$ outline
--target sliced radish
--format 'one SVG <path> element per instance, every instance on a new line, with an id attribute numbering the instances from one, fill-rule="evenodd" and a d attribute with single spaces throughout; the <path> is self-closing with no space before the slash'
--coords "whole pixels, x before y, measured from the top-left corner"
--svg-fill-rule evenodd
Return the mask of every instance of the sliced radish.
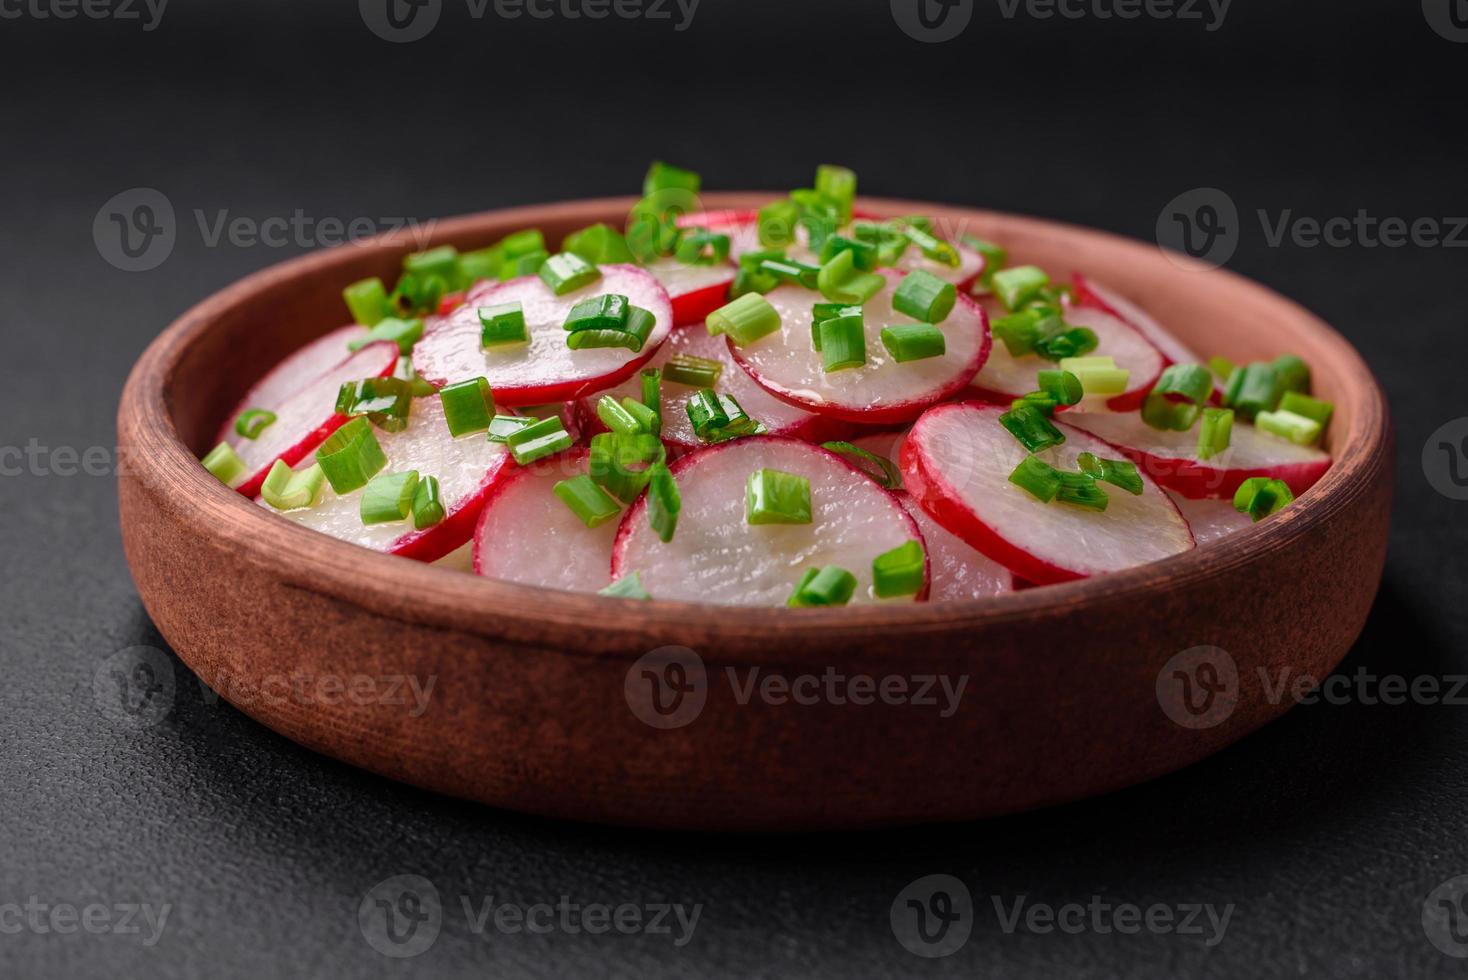
<path id="1" fill-rule="evenodd" d="M 909 429 L 902 429 L 864 435 L 851 440 L 858 447 L 896 463 L 900 457 L 901 447 Z"/>
<path id="2" fill-rule="evenodd" d="M 368 332 L 366 327 L 354 324 L 337 329 L 297 350 L 274 368 L 252 388 L 222 425 L 216 441 L 228 441 L 234 444 L 238 438 L 234 428 L 235 418 L 248 409 L 262 409 L 275 411 L 309 384 L 346 360 L 353 354 L 348 345 Z"/>
<path id="3" fill-rule="evenodd" d="M 629 265 L 604 265 L 601 278 L 587 286 L 558 297 L 537 277 L 524 277 L 503 283 L 486 283 L 473 288 L 463 305 L 428 329 L 414 350 L 414 366 L 425 379 L 440 385 L 483 376 L 490 381 L 497 404 L 520 405 L 567 400 L 621 383 L 652 357 L 672 329 L 673 314 L 667 292 L 650 273 Z M 640 353 L 621 348 L 569 349 L 563 323 L 576 302 L 603 294 L 625 295 L 631 304 L 651 311 L 657 322 Z M 478 307 L 521 302 L 530 338 L 530 343 L 482 349 Z"/>
<path id="4" fill-rule="evenodd" d="M 589 450 L 579 448 L 516 470 L 497 487 L 483 510 L 474 538 L 474 570 L 482 576 L 549 588 L 592 593 L 610 584 L 610 559 L 619 521 L 614 519 L 590 529 L 552 492 L 556 483 L 588 472 Z"/>
<path id="5" fill-rule="evenodd" d="M 1090 328 L 1097 334 L 1098 346 L 1091 356 L 1112 356 L 1118 368 L 1131 372 L 1126 392 L 1105 400 L 1105 406 L 1120 411 L 1138 408 L 1147 393 L 1156 382 L 1166 364 L 1163 354 L 1138 331 L 1119 318 L 1094 307 L 1075 306 L 1065 312 L 1065 321 L 1074 326 Z M 975 393 L 986 400 L 1006 403 L 1036 389 L 1038 371 L 1058 366 L 1033 355 L 1021 357 L 1012 356 L 1003 342 L 995 341 L 993 351 L 972 383 Z M 985 306 L 991 320 L 1008 315 L 994 300 L 986 300 Z"/>
<path id="6" fill-rule="evenodd" d="M 328 485 L 316 507 L 286 512 L 280 515 L 316 531 L 371 549 L 431 563 L 463 546 L 470 538 L 485 502 L 494 486 L 514 468 L 505 444 L 491 442 L 481 433 L 455 438 L 450 437 L 440 399 L 431 396 L 414 400 L 408 427 L 399 433 L 373 431 L 388 460 L 384 473 L 399 473 L 415 469 L 421 477 L 436 476 L 447 515 L 442 522 L 421 531 L 414 530 L 411 521 L 364 525 L 360 516 L 362 489 L 338 496 Z"/>
<path id="7" fill-rule="evenodd" d="M 905 488 L 935 520 L 977 549 L 1034 583 L 1050 584 L 1128 568 L 1188 550 L 1195 544 L 1187 525 L 1168 497 L 1146 476 L 1140 497 L 1106 485 L 1110 505 L 1102 512 L 1056 502 L 1042 503 L 1007 478 L 1028 453 L 998 421 L 1004 409 L 970 403 L 942 405 L 921 416 L 904 443 L 901 462 Z M 1104 442 L 1058 421 L 1067 442 L 1037 454 L 1044 461 L 1062 470 L 1077 471 L 1077 456 L 1086 451 L 1105 457 L 1115 451 Z"/>
<path id="8" fill-rule="evenodd" d="M 612 578 L 639 571 L 643 585 L 654 598 L 742 605 L 785 605 L 805 569 L 835 564 L 853 574 L 859 582 L 852 603 L 881 602 L 872 593 L 872 559 L 910 539 L 922 539 L 917 525 L 892 495 L 835 455 L 810 444 L 786 438 L 752 437 L 710 447 L 679 459 L 672 467 L 681 495 L 681 511 L 673 541 L 664 544 L 650 527 L 642 498 L 624 516 L 613 551 Z M 746 486 L 749 475 L 762 467 L 806 477 L 810 482 L 813 522 L 805 525 L 748 525 L 746 518 Z"/>
<path id="9" fill-rule="evenodd" d="M 929 563 L 929 601 L 946 601 L 989 597 L 1014 590 L 1014 576 L 1008 569 L 978 551 L 940 525 L 917 504 L 910 494 L 900 490 L 894 494 L 907 510 L 922 532 Z"/>
<path id="10" fill-rule="evenodd" d="M 818 441 L 842 438 L 851 428 L 850 424 L 811 413 L 774 397 L 756 384 L 736 363 L 723 337 L 711 337 L 704 328 L 675 330 L 649 365 L 663 368 L 675 354 L 683 354 L 720 362 L 724 366 L 715 389 L 721 394 L 732 395 L 749 416 L 764 424 L 769 434 Z M 662 388 L 663 410 L 662 439 L 671 451 L 680 455 L 703 447 L 692 428 L 685 406 L 695 389 L 664 380 Z M 580 400 L 577 413 L 582 427 L 591 432 L 606 431 L 596 413 L 596 404 L 603 395 L 609 394 L 618 399 L 625 397 L 642 400 L 641 378 L 633 378 L 610 390 Z"/>
<path id="11" fill-rule="evenodd" d="M 1144 336 L 1172 363 L 1200 363 L 1201 358 L 1140 307 L 1112 289 L 1076 273 L 1073 277 L 1077 301 L 1083 307 L 1095 308 L 1119 318 Z"/>
<path id="12" fill-rule="evenodd" d="M 888 284 L 864 306 L 866 363 L 861 367 L 829 373 L 823 371 L 822 355 L 812 348 L 810 323 L 813 304 L 825 301 L 819 292 L 788 284 L 772 291 L 765 297 L 781 316 L 782 329 L 745 347 L 729 346 L 734 357 L 759 385 L 777 397 L 816 413 L 868 424 L 900 423 L 917 417 L 923 410 L 962 390 L 974 377 L 990 352 L 990 335 L 983 309 L 963 294 L 941 326 L 946 342 L 946 352 L 940 356 L 900 363 L 891 357 L 879 337 L 884 326 L 912 322 L 912 318 L 893 310 L 892 297 L 904 275 L 889 270 L 883 273 Z"/>
<path id="13" fill-rule="evenodd" d="M 702 325 L 709 314 L 727 302 L 729 288 L 734 281 L 736 269 L 731 264 L 705 265 L 690 265 L 673 258 L 661 258 L 645 267 L 664 287 L 669 294 L 675 327 Z"/>
<path id="14" fill-rule="evenodd" d="M 1222 538 L 1235 531 L 1250 527 L 1253 522 L 1251 517 L 1235 509 L 1230 500 L 1212 499 L 1190 499 L 1172 490 L 1166 490 L 1168 495 L 1189 525 L 1198 547 Z"/>
<path id="15" fill-rule="evenodd" d="M 1067 412 L 1064 420 L 1114 445 L 1158 483 L 1191 498 L 1231 497 L 1242 483 L 1253 476 L 1282 479 L 1297 496 L 1309 489 L 1328 469 L 1332 458 L 1320 449 L 1299 446 L 1266 434 L 1239 419 L 1233 426 L 1228 450 L 1208 460 L 1196 459 L 1197 427 L 1185 432 L 1157 430 L 1145 424 L 1139 413 Z"/>
<path id="16" fill-rule="evenodd" d="M 272 408 L 277 417 L 254 441 L 234 434 L 230 440 L 251 476 L 237 489 L 246 496 L 256 496 L 275 461 L 281 459 L 293 466 L 312 452 L 333 432 L 347 421 L 347 417 L 336 414 L 335 407 L 340 388 L 347 382 L 390 375 L 396 364 L 400 348 L 393 342 L 377 342 L 366 346 L 296 390 L 295 394 Z"/>

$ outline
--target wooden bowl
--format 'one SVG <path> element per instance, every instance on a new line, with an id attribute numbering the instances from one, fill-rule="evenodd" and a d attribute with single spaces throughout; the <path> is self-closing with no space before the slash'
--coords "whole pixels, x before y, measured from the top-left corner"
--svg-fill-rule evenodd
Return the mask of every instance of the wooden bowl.
<path id="1" fill-rule="evenodd" d="M 1118 574 L 971 602 L 795 611 L 613 600 L 502 583 L 360 550 L 271 515 L 218 483 L 195 462 L 249 384 L 289 352 L 344 321 L 341 287 L 367 275 L 392 276 L 413 243 L 398 235 L 309 255 L 254 274 L 190 309 L 147 349 L 129 377 L 119 412 L 121 526 L 127 558 L 147 611 L 184 661 L 244 712 L 300 744 L 399 781 L 515 810 L 564 818 L 653 827 L 755 830 L 839 828 L 971 819 L 1102 793 L 1178 769 L 1225 747 L 1288 709 L 1261 681 L 1285 669 L 1324 678 L 1358 637 L 1383 571 L 1392 489 L 1392 438 L 1384 396 L 1357 352 L 1303 308 L 1229 272 L 1194 268 L 1153 246 L 1047 221 L 905 201 L 872 199 L 862 205 L 879 216 L 918 213 L 1008 245 L 1015 260 L 1086 273 L 1134 298 L 1198 350 L 1245 361 L 1295 351 L 1312 366 L 1317 392 L 1338 405 L 1328 441 L 1336 460 L 1326 477 L 1280 516 L 1206 547 Z M 550 240 L 597 220 L 619 224 L 632 200 L 602 199 L 494 212 L 439 222 L 432 243 L 478 248 L 520 227 L 540 226 Z M 820 695 L 811 703 L 745 693 L 749 681 L 827 674 L 908 681 L 867 705 Z M 708 208 L 756 207 L 771 194 L 707 195 Z M 948 712 L 936 681 L 939 677 L 966 684 L 956 710 Z M 425 708 L 414 703 L 404 678 L 432 688 Z M 1178 713 L 1185 693 L 1202 714 Z M 655 679 L 665 700 L 651 708 Z"/>

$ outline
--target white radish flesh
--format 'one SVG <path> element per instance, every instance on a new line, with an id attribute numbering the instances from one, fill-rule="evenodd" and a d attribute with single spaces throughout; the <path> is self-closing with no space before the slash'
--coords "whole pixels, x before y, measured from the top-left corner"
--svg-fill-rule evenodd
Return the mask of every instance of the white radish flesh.
<path id="1" fill-rule="evenodd" d="M 921 529 L 929 564 L 929 601 L 949 601 L 989 597 L 1014 590 L 1014 576 L 1007 568 L 984 555 L 940 525 L 918 505 L 907 492 L 896 492 L 897 497 Z"/>
<path id="2" fill-rule="evenodd" d="M 250 409 L 262 409 L 274 411 L 306 386 L 347 359 L 352 353 L 348 345 L 367 334 L 367 327 L 349 324 L 311 342 L 290 355 L 254 386 L 224 423 L 216 440 L 234 442 L 237 437 L 233 424 L 241 413 Z"/>
<path id="3" fill-rule="evenodd" d="M 1168 489 L 1168 495 L 1189 525 L 1198 546 L 1202 546 L 1225 537 L 1229 534 L 1252 526 L 1252 518 L 1234 508 L 1231 501 L 1218 499 L 1191 499 Z"/>

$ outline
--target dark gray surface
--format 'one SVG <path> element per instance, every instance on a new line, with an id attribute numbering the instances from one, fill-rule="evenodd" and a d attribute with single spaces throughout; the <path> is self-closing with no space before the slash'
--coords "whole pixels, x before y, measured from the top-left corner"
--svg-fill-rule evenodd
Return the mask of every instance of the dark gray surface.
<path id="1" fill-rule="evenodd" d="M 119 22 L 0 20 L 5 342 L 0 374 L 0 447 L 111 447 L 114 405 L 131 360 L 170 319 L 217 287 L 302 249 L 205 245 L 191 215 L 430 216 L 632 189 L 652 154 L 699 167 L 712 187 L 794 187 L 823 159 L 858 168 L 866 190 L 1040 213 L 1148 239 L 1165 202 L 1195 186 L 1227 190 L 1246 219 L 1232 268 L 1287 293 L 1337 326 L 1375 366 L 1397 414 L 1399 488 L 1387 577 L 1366 633 L 1341 671 L 1440 677 L 1464 673 L 1464 506 L 1435 493 L 1422 474 L 1420 450 L 1436 427 L 1463 414 L 1463 249 L 1269 246 L 1253 213 L 1435 217 L 1463 214 L 1461 78 L 1468 49 L 1432 34 L 1414 3 L 1360 5 L 1348 16 L 1239 2 L 1216 33 L 1180 23 L 1006 20 L 986 5 L 961 40 L 922 46 L 897 31 L 884 4 L 704 3 L 689 31 L 644 23 L 470 22 L 455 5 L 429 40 L 391 47 L 368 35 L 349 4 L 175 2 L 152 33 Z M 981 824 L 852 836 L 746 839 L 634 833 L 549 823 L 428 796 L 311 755 L 211 699 L 179 662 L 171 714 L 142 730 L 118 722 L 94 696 L 94 676 L 121 649 L 165 645 L 141 608 L 119 551 L 112 476 L 64 475 L 66 454 L 47 453 L 51 473 L 0 477 L 5 615 L 0 618 L 0 903 L 170 905 L 162 937 L 0 931 L 0 974 L 8 977 L 533 976 L 1451 976 L 1465 967 L 1430 944 L 1422 926 L 1424 896 L 1467 869 L 1468 716 L 1460 705 L 1307 705 L 1204 765 L 1105 799 Z M 680 949 L 666 936 L 472 934 L 457 896 L 513 902 L 702 903 L 694 939 Z M 1234 904 L 1225 939 L 1210 948 L 1201 936 L 1003 933 L 987 899 Z M 103 262 L 92 242 L 93 215 L 110 196 L 141 185 L 162 189 L 181 216 L 177 248 L 157 271 L 129 275 Z M 448 906 L 442 935 L 426 954 L 399 963 L 376 954 L 357 925 L 357 907 L 374 883 L 404 872 L 432 880 Z M 894 941 L 887 910 L 905 884 L 933 872 L 962 878 L 980 910 L 972 939 L 947 960 L 920 960 Z M 844 79 L 858 63 L 825 50 L 833 29 L 869 55 L 875 76 Z M 821 91 L 822 122 L 781 100 Z M 606 73 L 584 63 L 593 49 L 614 62 Z M 756 82 L 737 69 L 747 57 L 766 70 Z"/>

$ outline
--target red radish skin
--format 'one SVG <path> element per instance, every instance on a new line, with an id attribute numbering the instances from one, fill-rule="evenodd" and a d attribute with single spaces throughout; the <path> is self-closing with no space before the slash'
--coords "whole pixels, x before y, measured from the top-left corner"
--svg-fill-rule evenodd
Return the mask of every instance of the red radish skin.
<path id="1" fill-rule="evenodd" d="M 1002 408 L 968 403 L 938 406 L 920 418 L 903 444 L 901 464 L 905 488 L 937 522 L 984 554 L 1034 583 L 1051 584 L 1144 564 L 1193 548 L 1193 536 L 1176 508 L 1156 484 L 1144 477 L 1144 493 L 1136 497 L 1117 488 L 1104 487 L 1111 499 L 1107 511 L 1099 512 L 1060 503 L 1043 504 L 1007 479 L 1027 452 L 998 422 Z M 1059 469 L 1077 470 L 1076 457 L 1086 450 L 1105 457 L 1113 453 L 1112 446 L 1057 421 L 1068 441 L 1036 455 Z"/>
<path id="2" fill-rule="evenodd" d="M 894 494 L 919 526 L 927 553 L 930 578 L 928 600 L 933 602 L 983 598 L 1015 590 L 1014 575 L 1004 566 L 982 554 L 940 525 L 919 506 L 909 493 L 899 491 Z"/>
<path id="3" fill-rule="evenodd" d="M 417 470 L 421 476 L 437 477 L 447 515 L 441 523 L 418 532 L 410 521 L 363 526 L 360 517 L 361 489 L 338 497 L 328 484 L 316 507 L 286 512 L 280 515 L 314 530 L 363 547 L 428 563 L 450 554 L 470 540 L 483 507 L 491 492 L 515 467 L 504 445 L 489 442 L 481 432 L 454 439 L 449 433 L 440 401 L 435 395 L 414 400 L 409 428 L 395 434 L 373 429 L 388 461 L 384 474 Z"/>
<path id="4" fill-rule="evenodd" d="M 736 269 L 728 263 L 713 265 L 692 265 L 680 262 L 674 258 L 661 258 L 647 265 L 646 269 L 664 286 L 670 297 L 675 328 L 701 326 L 709 315 L 728 301 L 728 291 L 734 280 Z"/>
<path id="5" fill-rule="evenodd" d="M 601 590 L 611 582 L 609 571 L 611 554 L 619 523 L 616 517 L 595 528 L 589 528 L 553 493 L 556 482 L 587 473 L 590 450 L 580 447 L 516 470 L 496 486 L 483 510 L 474 537 L 474 572 L 481 576 L 547 588 L 586 592 Z"/>
<path id="6" fill-rule="evenodd" d="M 297 350 L 274 368 L 251 389 L 221 426 L 216 442 L 225 441 L 233 443 L 239 438 L 234 428 L 235 420 L 245 411 L 256 408 L 274 411 L 310 383 L 343 362 L 353 354 L 348 344 L 368 334 L 367 328 L 356 324 L 339 328 Z"/>
<path id="7" fill-rule="evenodd" d="M 1253 525 L 1252 517 L 1233 508 L 1232 501 L 1213 498 L 1205 499 L 1191 499 L 1171 490 L 1166 490 L 1168 495 L 1188 523 L 1196 542 L 1200 547 L 1222 538 L 1236 531 L 1245 529 Z"/>
<path id="8" fill-rule="evenodd" d="M 672 328 L 673 314 L 667 292 L 650 273 L 630 265 L 603 265 L 597 282 L 558 297 L 536 276 L 474 286 L 463 305 L 430 327 L 415 348 L 414 363 L 421 377 L 440 385 L 482 376 L 490 381 L 497 404 L 513 406 L 570 400 L 615 385 L 629 377 L 654 356 Z M 620 348 L 572 350 L 566 346 L 565 317 L 577 301 L 605 294 L 626 295 L 632 304 L 653 312 L 657 322 L 640 353 Z M 482 350 L 478 307 L 521 301 L 530 335 L 530 343 Z"/>
<path id="9" fill-rule="evenodd" d="M 655 598 L 739 605 L 784 606 L 805 569 L 833 564 L 850 571 L 859 581 L 852 603 L 922 601 L 927 594 L 879 600 L 871 592 L 871 563 L 875 557 L 912 539 L 923 540 L 918 525 L 892 495 L 835 454 L 799 440 L 771 437 L 752 437 L 710 447 L 677 460 L 671 467 L 681 492 L 682 508 L 674 540 L 664 544 L 648 525 L 645 495 L 624 515 L 613 550 L 611 575 L 614 580 L 637 570 L 646 589 Z M 746 482 L 749 474 L 764 467 L 807 477 L 811 484 L 813 523 L 806 525 L 749 525 L 746 520 Z"/>
<path id="10" fill-rule="evenodd" d="M 963 294 L 941 327 L 948 347 L 943 356 L 901 363 L 894 360 L 879 339 L 882 327 L 913 321 L 891 307 L 893 294 L 904 275 L 887 270 L 887 285 L 864 306 L 867 363 L 861 367 L 825 374 L 821 354 L 812 348 L 810 323 L 812 305 L 825 300 L 819 292 L 788 284 L 772 291 L 765 297 L 780 314 L 782 329 L 743 348 L 728 341 L 734 360 L 762 387 L 776 397 L 815 413 L 865 424 L 899 424 L 916 418 L 926 409 L 965 389 L 990 355 L 991 339 L 984 309 Z"/>
<path id="11" fill-rule="evenodd" d="M 1080 306 L 1098 309 L 1123 321 L 1140 333 L 1162 353 L 1169 363 L 1200 363 L 1202 359 L 1144 310 L 1120 294 L 1076 272 L 1073 276 L 1076 300 Z"/>
<path id="12" fill-rule="evenodd" d="M 253 441 L 236 435 L 230 440 L 251 476 L 236 489 L 247 497 L 257 496 L 269 471 L 278 459 L 294 466 L 309 455 L 337 429 L 348 421 L 348 417 L 336 414 L 335 405 L 341 385 L 366 378 L 385 377 L 392 373 L 399 355 L 399 346 L 390 342 L 379 342 L 368 345 L 299 389 L 296 394 L 276 407 L 277 419 Z"/>
<path id="13" fill-rule="evenodd" d="M 1065 413 L 1066 422 L 1109 442 L 1159 484 L 1192 499 L 1214 497 L 1230 499 L 1241 484 L 1252 476 L 1282 479 L 1297 496 L 1305 492 L 1328 471 L 1332 458 L 1320 449 L 1298 446 L 1263 433 L 1241 419 L 1235 421 L 1228 450 L 1206 461 L 1196 458 L 1198 425 L 1186 432 L 1161 431 L 1148 426 L 1138 413 Z"/>

